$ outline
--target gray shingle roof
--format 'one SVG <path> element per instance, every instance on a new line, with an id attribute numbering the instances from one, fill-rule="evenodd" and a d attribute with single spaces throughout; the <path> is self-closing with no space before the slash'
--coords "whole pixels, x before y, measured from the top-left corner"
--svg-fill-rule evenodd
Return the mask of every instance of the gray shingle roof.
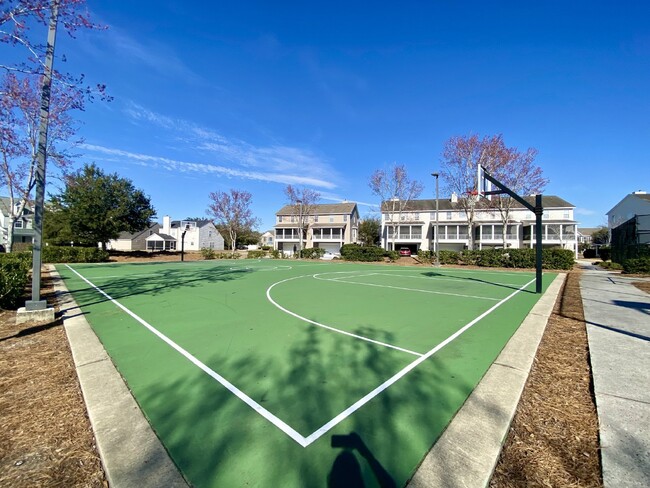
<path id="1" fill-rule="evenodd" d="M 347 214 L 351 214 L 356 207 L 356 203 L 352 202 L 344 202 L 346 203 L 330 204 L 318 204 L 312 205 L 312 210 L 309 215 Z M 299 215 L 300 210 L 298 205 L 284 205 L 275 215 Z"/>

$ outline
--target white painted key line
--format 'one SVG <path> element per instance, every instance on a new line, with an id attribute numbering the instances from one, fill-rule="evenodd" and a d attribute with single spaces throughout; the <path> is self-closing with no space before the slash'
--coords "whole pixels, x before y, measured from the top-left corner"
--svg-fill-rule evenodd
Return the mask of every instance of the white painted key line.
<path id="1" fill-rule="evenodd" d="M 67 264 L 65 266 L 78 276 L 89 285 L 137 321 L 227 389 L 264 418 L 274 425 L 302 447 L 307 447 L 378 395 L 400 379 L 417 366 L 423 362 L 513 297 L 535 281 L 534 279 L 507 296 L 485 312 L 470 322 L 429 351 L 408 365 L 400 371 L 329 421 L 305 438 L 289 425 L 268 411 L 244 393 L 223 377 L 214 371 L 184 349 L 95 285 Z"/>

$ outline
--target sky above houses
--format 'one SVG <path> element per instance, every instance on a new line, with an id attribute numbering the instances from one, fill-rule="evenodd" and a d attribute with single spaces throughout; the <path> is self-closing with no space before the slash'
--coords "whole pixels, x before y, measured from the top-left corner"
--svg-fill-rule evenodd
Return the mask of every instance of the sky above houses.
<path id="1" fill-rule="evenodd" d="M 114 99 L 111 103 L 94 102 L 79 117 L 79 133 L 84 139 L 78 163 L 95 162 L 105 170 L 128 178 L 151 197 L 161 222 L 164 214 L 176 219 L 205 216 L 210 191 L 250 190 L 261 231 L 273 227 L 275 213 L 287 202 L 283 190 L 287 184 L 306 186 L 321 193 L 321 203 L 357 201 L 362 216 L 377 210 L 379 199 L 371 193 L 367 182 L 372 172 L 397 162 L 406 166 L 409 176 L 426 184 L 421 198 L 434 198 L 435 185 L 430 173 L 439 169 L 444 142 L 453 136 L 503 134 L 506 145 L 539 150 L 537 162 L 550 182 L 543 193 L 562 197 L 576 206 L 575 216 L 583 228 L 606 223 L 605 213 L 629 192 L 650 189 L 650 2 L 636 1 L 515 1 L 345 2 L 331 1 L 235 2 L 144 0 L 87 0 L 93 18 L 109 27 L 106 31 L 78 32 L 76 40 L 60 34 L 56 53 L 67 58 L 58 68 L 87 75 L 88 81 L 105 83 Z M 54 179 L 47 191 L 56 191 Z"/>

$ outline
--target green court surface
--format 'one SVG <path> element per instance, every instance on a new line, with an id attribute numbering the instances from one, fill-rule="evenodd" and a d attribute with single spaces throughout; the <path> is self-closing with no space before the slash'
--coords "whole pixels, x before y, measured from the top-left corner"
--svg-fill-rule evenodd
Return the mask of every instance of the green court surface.
<path id="1" fill-rule="evenodd" d="M 269 260 L 219 261 L 174 263 L 57 265 L 58 271 L 115 364 L 153 428 L 187 480 L 195 487 L 250 486 L 327 487 L 328 477 L 351 476 L 359 468 L 367 486 L 379 486 L 375 476 L 389 477 L 402 487 L 536 302 L 534 273 L 357 264 Z M 349 438 L 332 437 L 356 433 L 379 463 L 381 470 L 358 454 L 336 446 L 352 442 Z M 544 290 L 556 276 L 544 274 Z"/>

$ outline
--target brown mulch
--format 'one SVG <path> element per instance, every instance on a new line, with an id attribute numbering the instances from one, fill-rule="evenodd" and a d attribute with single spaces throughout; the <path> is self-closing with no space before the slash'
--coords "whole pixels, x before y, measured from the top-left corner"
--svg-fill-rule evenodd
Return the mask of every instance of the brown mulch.
<path id="1" fill-rule="evenodd" d="M 51 323 L 28 323 L 16 325 L 14 311 L 0 311 L 0 486 L 17 488 L 38 487 L 107 487 L 106 481 L 85 407 L 64 329 L 60 318 Z M 51 305 L 56 302 L 51 278 L 44 275 L 42 283 L 42 296 Z"/>
<path id="2" fill-rule="evenodd" d="M 587 338 L 579 284 L 580 272 L 574 271 L 568 274 L 563 290 L 548 323 L 514 419 L 490 484 L 490 488 L 539 487 L 602 487 L 598 434 L 598 422 L 593 394 Z"/>
<path id="3" fill-rule="evenodd" d="M 31 324 L 15 325 L 15 312 L 0 311 L 0 485 L 20 488 L 38 486 L 73 487 L 106 487 L 107 483 L 97 453 L 64 330 L 60 321 L 46 325 Z M 579 273 L 571 271 L 549 322 L 493 478 L 490 484 L 491 488 L 532 487 L 602 487 L 598 444 L 598 425 L 592 393 L 587 341 L 579 287 Z M 55 300 L 49 278 L 43 278 L 43 291 L 51 304 Z M 157 255 L 154 260 L 179 260 L 178 254 Z M 128 262 L 145 260 L 114 255 L 111 261 Z M 202 259 L 193 253 L 186 253 L 187 260 Z M 647 281 L 636 284 L 650 287 Z"/>
<path id="4" fill-rule="evenodd" d="M 633 282 L 632 284 L 639 289 L 649 294 L 650 294 L 650 281 L 636 281 L 638 282 Z"/>

